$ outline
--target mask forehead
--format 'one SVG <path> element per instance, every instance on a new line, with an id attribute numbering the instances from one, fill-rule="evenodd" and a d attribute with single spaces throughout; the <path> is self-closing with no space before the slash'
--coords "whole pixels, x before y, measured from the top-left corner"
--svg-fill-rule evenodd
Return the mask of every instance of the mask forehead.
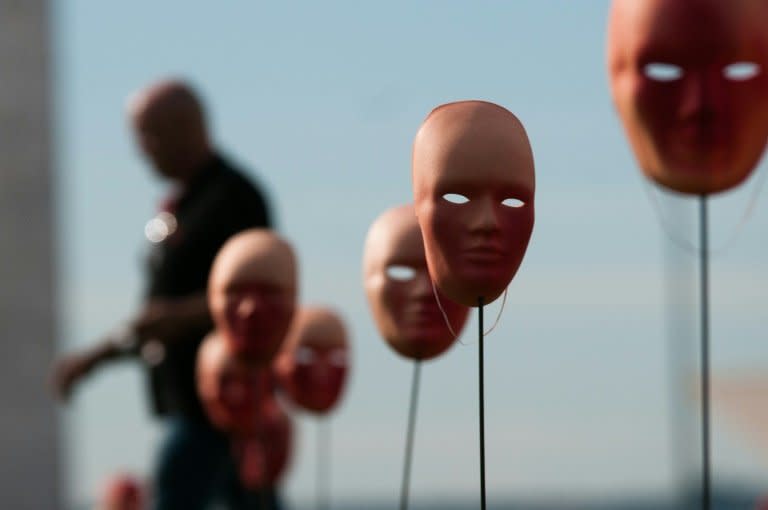
<path id="1" fill-rule="evenodd" d="M 438 106 L 425 120 L 415 139 L 413 149 L 412 172 L 415 208 L 423 236 L 428 269 L 436 287 L 450 299 L 465 306 L 477 306 L 480 296 L 488 304 L 500 295 L 514 276 L 524 256 L 533 227 L 535 180 L 533 154 L 525 129 L 513 114 L 501 106 L 481 101 L 464 101 Z"/>
<path id="2" fill-rule="evenodd" d="M 739 61 L 765 61 L 766 22 L 765 17 L 768 13 L 765 0 L 735 0 L 727 3 L 717 0 L 616 0 L 613 5 L 609 23 L 609 54 L 614 66 L 639 65 L 651 62 L 661 62 L 692 66 Z"/>
<path id="3" fill-rule="evenodd" d="M 301 346 L 324 350 L 341 347 L 346 349 L 347 343 L 347 337 L 345 328 L 339 316 L 333 311 L 322 308 L 303 308 L 298 314 L 289 334 L 288 342 L 292 350 Z"/>
<path id="4" fill-rule="evenodd" d="M 290 245 L 271 231 L 264 229 L 253 229 L 237 235 L 231 239 L 224 245 L 215 259 L 210 278 L 209 287 L 214 291 L 220 291 L 239 284 L 262 284 L 292 291 L 296 286 L 297 271 L 295 257 Z"/>
<path id="5" fill-rule="evenodd" d="M 718 193 L 744 182 L 755 167 L 764 150 L 768 133 L 768 40 L 768 0 L 615 0 L 610 14 L 607 47 L 611 89 L 615 105 L 634 153 L 643 172 L 656 183 L 678 192 L 696 194 Z"/>
<path id="6" fill-rule="evenodd" d="M 529 141 L 521 123 L 512 113 L 497 105 L 480 101 L 465 101 L 441 106 L 432 112 L 420 129 L 414 142 L 412 168 L 414 195 L 417 202 L 426 198 L 449 193 L 471 192 L 491 188 L 503 191 L 514 191 L 525 196 L 516 198 L 529 198 L 533 195 L 535 184 L 533 157 Z"/>
<path id="7" fill-rule="evenodd" d="M 371 225 L 366 240 L 364 254 L 364 270 L 366 278 L 379 275 L 392 265 L 405 265 L 417 268 L 426 266 L 423 242 L 413 207 L 409 205 L 403 205 L 389 210 L 384 213 Z"/>

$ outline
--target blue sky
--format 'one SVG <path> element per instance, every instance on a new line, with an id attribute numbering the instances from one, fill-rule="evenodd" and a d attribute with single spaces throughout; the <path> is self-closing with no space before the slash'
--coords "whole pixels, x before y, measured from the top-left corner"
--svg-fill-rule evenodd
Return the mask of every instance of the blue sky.
<path id="1" fill-rule="evenodd" d="M 140 301 L 144 225 L 164 191 L 135 151 L 123 114 L 128 94 L 157 78 L 173 75 L 190 79 L 207 100 L 218 145 L 270 190 L 281 230 L 295 245 L 301 262 L 302 302 L 334 305 L 347 320 L 354 342 L 354 372 L 344 404 L 331 419 L 334 441 L 333 494 L 339 500 L 374 498 L 395 501 L 399 483 L 411 365 L 393 354 L 375 332 L 361 285 L 361 257 L 367 226 L 386 208 L 410 201 L 410 148 L 418 124 L 433 107 L 447 101 L 475 98 L 497 102 L 517 114 L 527 128 L 535 154 L 537 176 L 536 225 L 526 259 L 510 290 L 500 327 L 486 340 L 488 495 L 606 494 L 625 490 L 666 489 L 674 482 L 675 429 L 670 427 L 670 401 L 686 415 L 685 398 L 669 398 L 667 332 L 676 331 L 674 371 L 686 382 L 695 363 L 695 259 L 666 238 L 611 106 L 604 66 L 604 30 L 608 1 L 518 0 L 511 2 L 363 2 L 203 3 L 137 1 L 121 4 L 76 0 L 54 3 L 60 232 L 64 334 L 62 349 L 86 344 L 130 314 Z M 477 493 L 476 410 L 476 324 L 473 316 L 460 345 L 425 367 L 412 489 L 416 501 L 437 497 L 472 497 Z M 159 429 L 147 414 L 140 371 L 130 364 L 103 371 L 78 393 L 74 403 L 65 410 L 70 468 L 66 475 L 72 499 L 87 499 L 100 480 L 119 467 L 146 474 Z M 766 367 L 768 355 L 764 331 L 768 213 L 764 191 L 758 188 L 756 209 L 739 235 L 712 263 L 714 365 L 719 371 Z M 744 478 L 768 486 L 767 454 L 752 451 L 724 420 L 715 425 L 715 469 L 718 479 Z M 293 502 L 307 501 L 314 495 L 314 420 L 299 417 L 298 450 L 284 490 Z M 759 182 L 752 178 L 742 189 L 712 201 L 713 244 L 720 245 L 730 236 Z M 693 202 L 660 193 L 659 206 L 677 237 L 694 236 Z"/>

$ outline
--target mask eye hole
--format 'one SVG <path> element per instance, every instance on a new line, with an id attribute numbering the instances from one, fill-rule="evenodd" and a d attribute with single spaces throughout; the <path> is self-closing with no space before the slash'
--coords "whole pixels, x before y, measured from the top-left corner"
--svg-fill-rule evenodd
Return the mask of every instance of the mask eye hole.
<path id="1" fill-rule="evenodd" d="M 309 365 L 313 363 L 315 358 L 315 355 L 312 349 L 305 347 L 301 347 L 296 350 L 295 358 L 296 362 L 301 365 Z"/>
<path id="2" fill-rule="evenodd" d="M 522 200 L 509 197 L 511 198 L 507 198 L 501 202 L 504 206 L 512 208 L 520 208 L 524 206 L 526 204 Z"/>
<path id="3" fill-rule="evenodd" d="M 466 196 L 456 193 L 447 193 L 442 196 L 443 199 L 451 203 L 456 204 L 463 204 L 468 202 L 470 200 Z"/>
<path id="4" fill-rule="evenodd" d="M 723 74 L 728 80 L 735 81 L 747 81 L 759 75 L 761 71 L 760 65 L 753 62 L 744 61 L 740 62 L 735 62 L 728 65 L 723 68 Z"/>
<path id="5" fill-rule="evenodd" d="M 657 82 L 671 82 L 676 81 L 682 78 L 684 74 L 683 69 L 679 66 L 673 64 L 660 62 L 653 62 L 644 66 L 643 70 L 646 77 Z"/>
<path id="6" fill-rule="evenodd" d="M 329 360 L 332 365 L 338 367 L 342 367 L 346 366 L 347 362 L 347 355 L 344 349 L 334 349 L 329 356 Z"/>
<path id="7" fill-rule="evenodd" d="M 409 266 L 403 265 L 391 265 L 386 268 L 386 273 L 389 278 L 396 281 L 410 281 L 415 277 L 416 273 L 415 269 Z"/>

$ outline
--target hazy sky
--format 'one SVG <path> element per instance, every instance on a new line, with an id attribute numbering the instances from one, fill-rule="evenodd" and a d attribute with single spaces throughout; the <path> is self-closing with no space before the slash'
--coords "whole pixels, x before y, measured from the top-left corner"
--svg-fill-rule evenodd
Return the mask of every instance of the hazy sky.
<path id="1" fill-rule="evenodd" d="M 420 121 L 434 106 L 449 101 L 474 98 L 497 102 L 517 114 L 527 128 L 537 162 L 536 226 L 526 258 L 511 288 L 499 328 L 487 338 L 486 356 L 488 497 L 553 494 L 598 494 L 672 486 L 678 438 L 696 434 L 670 420 L 670 401 L 685 417 L 684 398 L 668 399 L 668 332 L 676 332 L 676 380 L 690 383 L 695 351 L 695 256 L 676 248 L 663 233 L 656 212 L 662 210 L 678 238 L 693 238 L 693 203 L 659 194 L 656 208 L 624 139 L 610 101 L 604 64 L 604 28 L 608 1 L 520 0 L 501 2 L 224 2 L 197 4 L 179 1 L 55 2 L 59 199 L 65 335 L 61 348 L 84 345 L 131 314 L 140 300 L 144 248 L 143 227 L 164 191 L 135 151 L 124 118 L 124 104 L 131 91 L 169 74 L 190 79 L 207 100 L 218 145 L 270 190 L 280 229 L 295 245 L 301 261 L 301 301 L 333 305 L 346 317 L 354 344 L 352 380 L 342 406 L 332 417 L 334 499 L 374 498 L 397 501 L 411 368 L 381 341 L 370 317 L 361 282 L 361 256 L 367 227 L 385 208 L 410 201 L 410 145 Z M 473 497 L 478 490 L 475 315 L 458 345 L 424 370 L 412 490 L 416 502 L 436 497 Z M 147 474 L 159 430 L 148 414 L 139 367 L 128 364 L 104 371 L 83 387 L 65 413 L 70 466 L 66 477 L 72 499 L 89 498 L 100 481 L 119 468 Z M 713 354 L 717 370 L 766 367 L 765 330 L 768 211 L 764 191 L 758 190 L 759 202 L 740 235 L 712 260 Z M 718 481 L 739 477 L 768 484 L 768 452 L 754 452 L 724 421 L 715 424 L 715 470 Z M 284 489 L 293 502 L 307 501 L 314 495 L 314 420 L 299 417 L 298 448 Z M 759 179 L 752 179 L 740 190 L 712 201 L 713 245 L 725 243 L 751 199 Z M 499 307 L 492 304 L 485 317 L 494 317 Z"/>

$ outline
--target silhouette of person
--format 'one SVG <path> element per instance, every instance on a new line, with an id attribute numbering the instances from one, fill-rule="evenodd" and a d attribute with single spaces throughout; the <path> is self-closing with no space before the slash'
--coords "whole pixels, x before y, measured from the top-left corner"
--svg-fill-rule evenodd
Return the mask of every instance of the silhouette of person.
<path id="1" fill-rule="evenodd" d="M 113 360 L 131 358 L 142 360 L 147 368 L 150 395 L 154 413 L 163 419 L 165 434 L 157 456 L 153 476 L 154 510 L 191 510 L 207 508 L 211 501 L 228 498 L 223 488 L 232 486 L 231 477 L 236 476 L 227 439 L 211 425 L 204 412 L 196 390 L 195 369 L 197 351 L 203 339 L 213 326 L 205 297 L 209 272 L 216 254 L 230 236 L 248 228 L 273 226 L 266 195 L 216 150 L 209 136 L 204 109 L 193 89 L 179 80 L 164 80 L 139 91 L 129 103 L 128 112 L 131 127 L 141 151 L 153 169 L 172 188 L 156 216 L 147 223 L 145 233 L 152 246 L 148 258 L 146 296 L 143 306 L 127 324 L 91 347 L 64 357 L 54 366 L 53 381 L 58 396 L 66 400 L 74 387 L 96 369 Z"/>

